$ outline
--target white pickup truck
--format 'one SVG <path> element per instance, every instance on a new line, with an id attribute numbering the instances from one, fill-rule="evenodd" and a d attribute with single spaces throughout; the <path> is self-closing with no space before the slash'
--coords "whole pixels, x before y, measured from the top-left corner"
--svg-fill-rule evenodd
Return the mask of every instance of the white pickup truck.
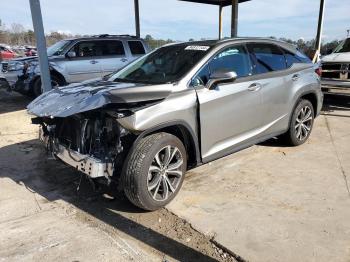
<path id="1" fill-rule="evenodd" d="M 322 90 L 325 92 L 335 92 L 337 93 L 350 92 L 350 37 L 341 42 L 338 46 L 331 54 L 323 57 L 322 60 Z"/>

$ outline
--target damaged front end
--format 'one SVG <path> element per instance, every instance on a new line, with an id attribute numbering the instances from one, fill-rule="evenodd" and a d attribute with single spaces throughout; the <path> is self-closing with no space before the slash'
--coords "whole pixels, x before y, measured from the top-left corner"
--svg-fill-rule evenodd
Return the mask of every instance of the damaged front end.
<path id="1" fill-rule="evenodd" d="M 63 118 L 45 118 L 40 117 L 32 119 L 33 124 L 41 124 L 40 138 L 45 144 L 47 149 L 50 154 L 87 175 L 92 178 L 105 177 L 109 183 L 115 173 L 120 173 L 122 166 L 122 160 L 125 156 L 124 150 L 128 148 L 132 142 L 132 134 L 119 125 L 113 112 L 96 111 L 94 112 L 83 113 Z"/>
<path id="2" fill-rule="evenodd" d="M 91 178 L 105 177 L 109 183 L 113 177 L 119 177 L 127 154 L 137 137 L 138 131 L 129 131 L 118 122 L 122 119 L 130 117 L 139 110 L 157 104 L 170 94 L 170 86 L 159 86 L 153 89 L 144 85 L 140 85 L 102 81 L 94 81 L 78 84 L 67 87 L 52 90 L 40 96 L 27 106 L 28 112 L 35 116 L 31 123 L 41 125 L 41 138 L 44 142 L 50 154 L 87 175 Z"/>

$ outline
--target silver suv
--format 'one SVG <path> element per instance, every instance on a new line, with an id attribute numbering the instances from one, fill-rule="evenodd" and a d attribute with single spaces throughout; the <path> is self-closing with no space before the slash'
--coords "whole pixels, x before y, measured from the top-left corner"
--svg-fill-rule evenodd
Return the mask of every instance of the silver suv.
<path id="1" fill-rule="evenodd" d="M 147 210 L 154 210 L 164 206 L 172 200 L 178 192 L 183 182 L 186 170 L 214 160 L 273 137 L 280 136 L 292 146 L 303 144 L 308 138 L 312 130 L 314 119 L 319 113 L 323 102 L 323 97 L 320 87 L 320 79 L 309 59 L 289 44 L 269 39 L 251 38 L 237 38 L 229 40 L 192 42 L 169 45 L 156 50 L 140 58 L 116 73 L 102 80 L 73 85 L 43 94 L 28 106 L 29 113 L 36 116 L 31 121 L 42 126 L 41 136 L 50 152 L 60 159 L 93 179 L 101 179 L 109 183 L 114 180 L 120 184 L 129 200 L 136 205 Z"/>
<path id="2" fill-rule="evenodd" d="M 115 36 L 106 34 L 90 37 L 78 38 L 62 40 L 49 47 L 47 51 L 49 58 L 52 86 L 63 86 L 72 83 L 81 82 L 86 80 L 100 77 L 118 70 L 137 58 L 149 52 L 147 44 L 141 39 L 127 35 L 119 35 Z M 21 93 L 34 95 L 35 97 L 41 94 L 41 87 L 40 70 L 37 57 L 27 57 L 10 60 L 1 63 L 0 80 L 5 80 L 12 89 Z"/>

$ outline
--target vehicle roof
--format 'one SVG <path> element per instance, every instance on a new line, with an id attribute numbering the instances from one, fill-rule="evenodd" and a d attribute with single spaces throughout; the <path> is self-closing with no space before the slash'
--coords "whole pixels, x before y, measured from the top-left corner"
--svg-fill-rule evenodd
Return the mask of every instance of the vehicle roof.
<path id="1" fill-rule="evenodd" d="M 186 42 L 174 43 L 176 46 L 176 44 L 181 45 L 201 45 L 213 47 L 228 43 L 242 42 L 249 41 L 249 42 L 260 41 L 277 44 L 284 47 L 289 48 L 296 49 L 295 46 L 289 43 L 285 42 L 284 41 L 271 38 L 257 37 L 236 37 L 234 38 L 230 38 L 219 40 L 208 40 L 194 41 Z"/>
<path id="2" fill-rule="evenodd" d="M 80 37 L 76 37 L 64 39 L 67 40 L 73 41 L 76 40 L 99 40 L 103 39 L 126 40 L 142 40 L 142 39 L 132 35 L 115 35 L 103 34 L 99 34 L 101 35 L 86 36 Z"/>

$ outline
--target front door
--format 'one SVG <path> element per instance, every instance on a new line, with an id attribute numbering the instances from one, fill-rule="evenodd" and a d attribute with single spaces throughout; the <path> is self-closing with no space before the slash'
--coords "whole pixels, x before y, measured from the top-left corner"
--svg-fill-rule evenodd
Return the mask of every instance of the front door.
<path id="1" fill-rule="evenodd" d="M 210 60 L 195 77 L 193 82 L 196 87 L 199 104 L 199 106 L 202 159 L 206 162 L 229 153 L 253 140 L 261 132 L 262 116 L 261 86 L 259 82 L 252 79 L 252 65 L 247 51 L 245 47 L 240 45 L 234 45 L 221 51 Z M 211 73 L 218 70 L 228 70 L 236 72 L 237 78 L 234 82 L 219 84 L 210 90 L 204 86 L 210 77 Z"/>
<path id="2" fill-rule="evenodd" d="M 100 77 L 102 76 L 102 66 L 99 60 L 101 56 L 101 52 L 100 48 L 98 41 L 82 41 L 74 45 L 70 51 L 74 51 L 77 57 L 70 58 L 66 58 L 64 65 L 65 69 L 67 73 L 67 82 L 71 83 L 76 82 L 81 82 L 90 79 Z"/>

